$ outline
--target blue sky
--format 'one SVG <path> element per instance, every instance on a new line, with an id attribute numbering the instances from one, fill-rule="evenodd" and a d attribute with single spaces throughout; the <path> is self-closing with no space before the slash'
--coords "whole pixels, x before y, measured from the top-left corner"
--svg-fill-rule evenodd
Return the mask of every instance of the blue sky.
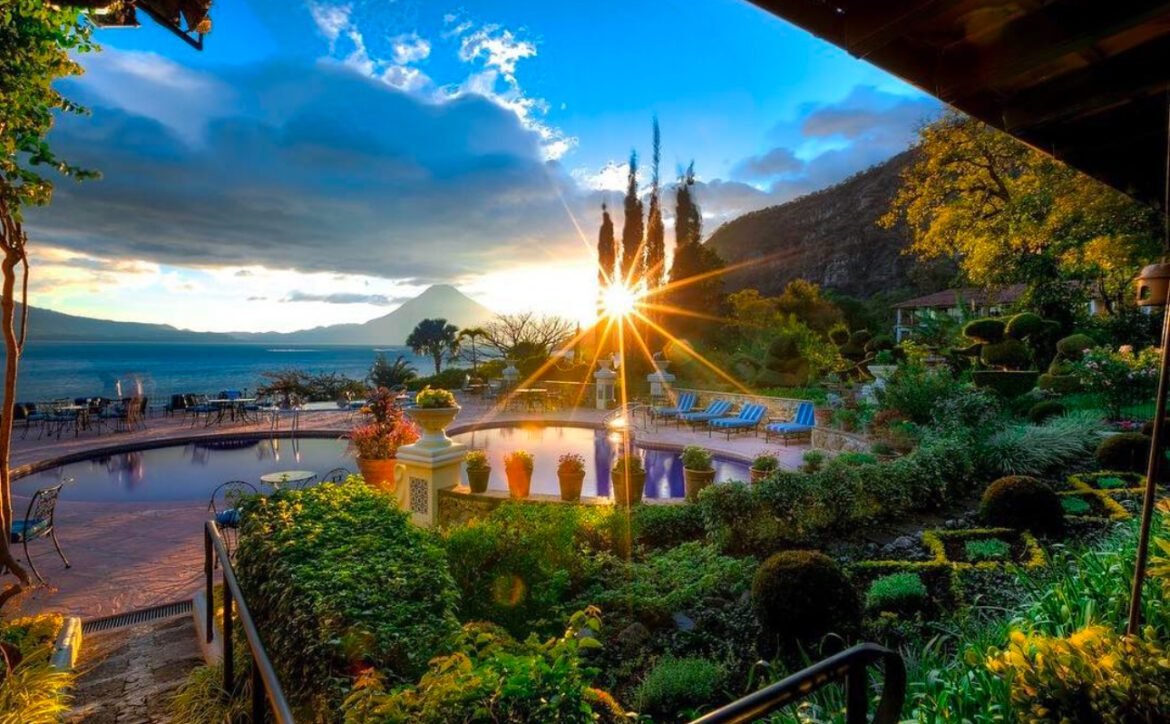
<path id="1" fill-rule="evenodd" d="M 105 52 L 81 59 L 88 73 L 61 86 L 93 110 L 92 118 L 62 120 L 51 139 L 69 156 L 104 171 L 104 180 L 81 186 L 62 184 L 54 206 L 29 218 L 39 248 L 33 303 L 73 313 L 223 331 L 295 328 L 376 317 L 431 283 L 452 282 L 495 309 L 511 311 L 532 307 L 582 318 L 592 309 L 593 253 L 600 201 L 618 200 L 631 147 L 648 157 L 651 119 L 657 115 L 663 131 L 663 179 L 694 159 L 708 232 L 733 216 L 827 186 L 906 147 L 918 125 L 938 104 L 879 71 L 740 0 L 586 2 L 441 2 L 220 0 L 213 7 L 214 30 L 200 54 L 154 26 L 97 33 Z"/>

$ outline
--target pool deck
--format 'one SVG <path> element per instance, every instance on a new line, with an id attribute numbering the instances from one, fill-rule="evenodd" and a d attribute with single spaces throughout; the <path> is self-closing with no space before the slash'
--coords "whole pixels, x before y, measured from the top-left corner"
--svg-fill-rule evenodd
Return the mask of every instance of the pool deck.
<path id="1" fill-rule="evenodd" d="M 202 523 L 208 517 L 205 503 L 102 503 L 70 501 L 65 490 L 56 510 L 58 538 L 73 567 L 65 569 L 48 539 L 31 542 L 32 556 L 48 583 L 25 594 L 13 604 L 25 614 L 51 610 L 88 619 L 189 598 L 202 587 Z M 234 421 L 206 428 L 179 417 L 160 416 L 148 419 L 146 429 L 130 432 L 101 434 L 85 431 L 56 438 L 21 439 L 20 430 L 14 431 L 13 469 L 114 447 L 137 447 L 216 436 L 270 433 L 270 422 L 247 424 Z M 763 437 L 740 435 L 727 441 L 723 435 L 664 426 L 635 426 L 635 438 L 642 444 L 669 446 L 701 445 L 723 456 L 749 458 L 765 450 L 776 453 L 785 467 L 797 468 L 807 445 L 765 444 Z M 595 426 L 604 423 L 606 412 L 581 407 L 555 411 L 499 411 L 473 401 L 466 404 L 451 429 L 532 421 L 541 423 Z M 301 414 L 299 436 L 340 436 L 352 425 L 353 416 L 345 411 L 317 410 Z M 13 505 L 21 516 L 28 499 L 16 494 Z M 286 420 L 279 433 L 290 434 Z"/>

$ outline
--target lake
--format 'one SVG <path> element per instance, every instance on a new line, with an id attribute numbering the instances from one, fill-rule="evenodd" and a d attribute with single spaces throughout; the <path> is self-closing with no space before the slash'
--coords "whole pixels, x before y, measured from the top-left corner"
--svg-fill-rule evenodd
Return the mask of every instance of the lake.
<path id="1" fill-rule="evenodd" d="M 383 351 L 391 361 L 401 354 L 424 376 L 433 372 L 431 359 L 414 355 L 408 348 L 397 346 L 282 345 L 247 343 L 194 344 L 190 343 L 94 342 L 29 342 L 22 357 L 17 400 L 40 401 L 68 397 L 116 397 L 132 395 L 140 387 L 142 393 L 160 401 L 174 394 L 191 392 L 213 394 L 224 389 L 245 389 L 253 391 L 264 382 L 262 372 L 275 370 L 300 369 L 312 373 L 333 372 L 364 380 L 378 352 Z"/>

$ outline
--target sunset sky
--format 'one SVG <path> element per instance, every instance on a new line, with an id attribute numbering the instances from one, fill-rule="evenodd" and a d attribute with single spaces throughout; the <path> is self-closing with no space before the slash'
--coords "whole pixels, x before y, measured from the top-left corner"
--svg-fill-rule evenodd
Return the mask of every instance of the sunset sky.
<path id="1" fill-rule="evenodd" d="M 81 57 L 87 74 L 61 83 L 68 95 L 93 109 L 90 117 L 61 119 L 50 139 L 66 158 L 103 172 L 102 181 L 60 184 L 52 207 L 27 214 L 34 250 L 32 304 L 65 312 L 114 319 L 167 323 L 198 330 L 286 330 L 379 317 L 432 283 L 451 283 L 496 311 L 540 310 L 586 320 L 595 306 L 595 244 L 602 200 L 619 207 L 630 148 L 649 158 L 651 119 L 657 114 L 662 130 L 663 177 L 669 181 L 693 158 L 707 233 L 727 219 L 834 183 L 907 147 L 917 126 L 939 106 L 919 92 L 741 0 L 411 1 L 218 0 L 213 7 L 214 30 L 201 54 L 145 20 L 143 29 L 98 31 L 103 53 Z"/>

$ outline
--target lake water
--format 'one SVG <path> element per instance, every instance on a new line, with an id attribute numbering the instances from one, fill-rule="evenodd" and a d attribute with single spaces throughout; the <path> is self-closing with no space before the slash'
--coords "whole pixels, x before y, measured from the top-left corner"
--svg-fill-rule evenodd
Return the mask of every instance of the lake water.
<path id="1" fill-rule="evenodd" d="M 216 344 L 106 342 L 30 342 L 22 358 L 17 400 L 40 401 L 68 397 L 118 397 L 134 395 L 140 384 L 142 393 L 160 401 L 174 394 L 191 392 L 213 394 L 224 389 L 255 389 L 264 382 L 262 372 L 294 368 L 314 373 L 334 372 L 364 380 L 378 352 L 383 350 L 391 361 L 401 354 L 423 375 L 433 372 L 433 364 L 429 359 L 416 356 L 408 348 L 395 346 L 379 347 L 314 345 L 308 346 L 238 343 Z"/>

